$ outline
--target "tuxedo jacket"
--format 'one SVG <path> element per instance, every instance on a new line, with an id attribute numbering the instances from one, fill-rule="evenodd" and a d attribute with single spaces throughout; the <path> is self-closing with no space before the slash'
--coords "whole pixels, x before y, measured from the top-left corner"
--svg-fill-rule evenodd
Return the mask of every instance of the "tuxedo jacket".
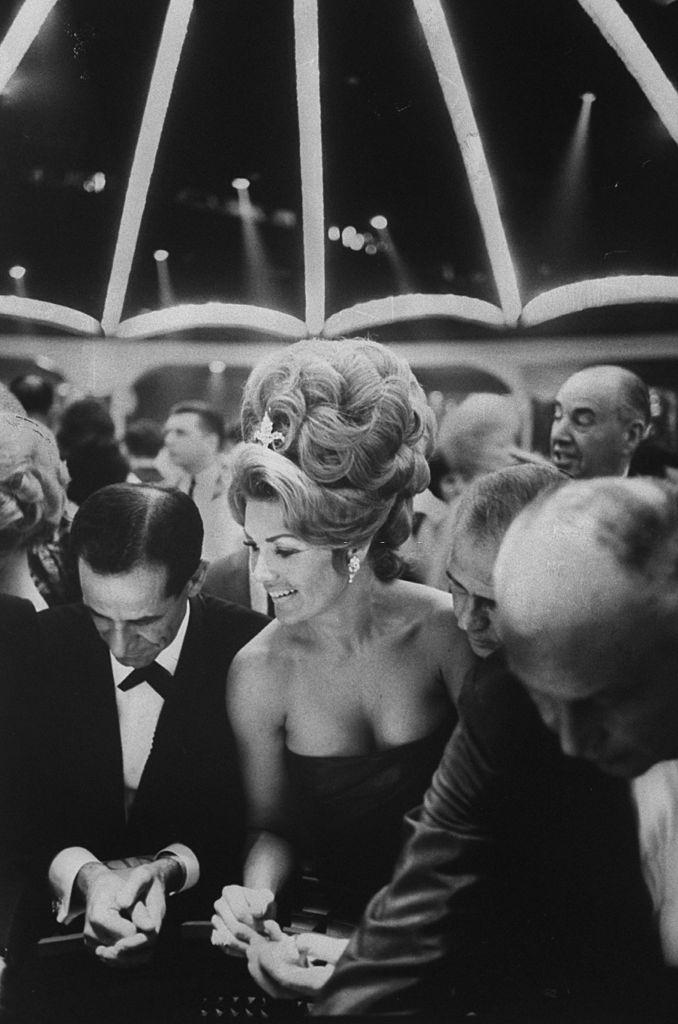
<path id="1" fill-rule="evenodd" d="M 406 817 L 407 839 L 390 885 L 374 897 L 314 1010 L 319 1015 L 444 1014 L 446 1019 L 472 1011 L 518 1014 L 518 1019 L 542 1019 L 551 1012 L 576 1014 L 566 1019 L 599 1019 L 594 1015 L 619 1010 L 650 1020 L 677 1006 L 674 973 L 663 967 L 649 894 L 642 879 L 636 822 L 627 781 L 604 776 L 589 764 L 562 756 L 556 738 L 547 731 L 526 694 L 494 655 L 463 688 L 460 699 L 460 722 L 447 747 L 422 806 Z"/>
<path id="2" fill-rule="evenodd" d="M 206 916 L 224 883 L 240 877 L 244 834 L 244 799 L 235 745 L 225 708 L 225 686 L 228 669 L 235 654 L 268 622 L 265 616 L 213 598 L 191 598 L 190 618 L 174 679 L 173 690 L 163 704 L 151 748 L 129 816 L 125 818 L 122 750 L 109 652 L 83 606 L 75 605 L 52 608 L 38 615 L 38 640 L 45 667 L 35 689 L 29 757 L 37 764 L 38 793 L 33 815 L 27 815 L 26 832 L 31 834 L 31 869 L 35 878 L 44 878 L 50 861 L 61 848 L 82 845 L 101 860 L 137 855 L 153 855 L 170 842 L 184 842 L 196 853 L 202 870 L 198 888 L 173 899 L 174 906 L 183 906 L 183 916 Z"/>

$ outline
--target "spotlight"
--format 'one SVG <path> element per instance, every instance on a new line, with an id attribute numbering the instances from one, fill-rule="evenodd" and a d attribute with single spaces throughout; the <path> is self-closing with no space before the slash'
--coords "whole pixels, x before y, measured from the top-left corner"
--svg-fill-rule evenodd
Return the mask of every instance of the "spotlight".
<path id="1" fill-rule="evenodd" d="M 596 99 L 596 95 L 592 92 L 589 91 L 582 94 L 580 98 L 584 104 L 590 106 Z"/>
<path id="2" fill-rule="evenodd" d="M 386 229 L 388 225 L 388 221 L 386 217 L 382 215 L 374 215 L 370 221 L 370 225 L 377 230 L 382 230 Z"/>
<path id="3" fill-rule="evenodd" d="M 378 253 L 377 246 L 373 243 L 368 243 L 365 247 L 365 252 L 369 255 L 374 255 Z"/>
<path id="4" fill-rule="evenodd" d="M 99 193 L 103 191 L 106 185 L 106 175 L 102 172 L 96 172 L 90 177 L 84 180 L 83 185 L 84 190 L 89 193 Z"/>
<path id="5" fill-rule="evenodd" d="M 158 263 L 161 263 L 167 261 L 169 256 L 169 252 L 165 249 L 158 249 L 154 251 L 153 256 L 154 260 Z"/>
<path id="6" fill-rule="evenodd" d="M 26 268 L 20 265 L 13 265 L 8 272 L 11 278 L 17 281 L 23 279 L 26 273 Z"/>
<path id="7" fill-rule="evenodd" d="M 334 241 L 338 241 L 341 237 L 341 232 L 338 226 L 331 226 L 328 230 L 328 236 L 329 240 Z"/>
<path id="8" fill-rule="evenodd" d="M 249 189 L 250 185 L 250 179 L 243 177 L 237 177 L 232 180 L 231 184 L 234 189 L 238 191 L 245 191 Z"/>
<path id="9" fill-rule="evenodd" d="M 355 237 L 357 232 L 354 226 L 348 225 L 342 230 L 341 235 L 341 239 L 342 243 L 346 248 L 350 247 L 352 241 Z"/>
<path id="10" fill-rule="evenodd" d="M 226 369 L 226 363 L 220 360 L 214 360 L 209 363 L 209 370 L 211 374 L 219 375 L 223 373 Z"/>
<path id="11" fill-rule="evenodd" d="M 360 251 L 363 247 L 365 243 L 365 239 L 363 234 L 356 232 L 349 243 L 349 248 L 354 251 Z"/>

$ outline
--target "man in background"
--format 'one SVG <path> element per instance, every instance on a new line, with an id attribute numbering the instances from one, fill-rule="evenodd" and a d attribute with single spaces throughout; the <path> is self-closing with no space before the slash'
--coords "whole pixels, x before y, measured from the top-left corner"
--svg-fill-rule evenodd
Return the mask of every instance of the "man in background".
<path id="1" fill-rule="evenodd" d="M 27 373 L 14 378 L 10 384 L 10 390 L 17 398 L 28 416 L 53 430 L 54 424 L 53 410 L 55 395 L 52 383 L 39 375 L 32 373 Z"/>
<path id="2" fill-rule="evenodd" d="M 128 423 L 123 438 L 123 449 L 128 459 L 131 472 L 140 482 L 154 484 L 163 482 L 163 477 L 156 463 L 156 458 L 163 445 L 163 432 L 161 426 L 153 420 L 147 419 L 141 419 Z"/>
<path id="3" fill-rule="evenodd" d="M 556 397 L 550 437 L 550 453 L 554 465 L 573 479 L 588 479 L 600 476 L 628 476 L 635 453 L 648 432 L 650 423 L 650 400 L 648 388 L 638 376 L 620 366 L 598 365 L 576 372 L 563 383 Z"/>
<path id="4" fill-rule="evenodd" d="M 225 439 L 225 426 L 221 412 L 200 401 L 185 401 L 172 406 L 164 428 L 164 444 L 169 460 L 179 471 L 174 484 L 193 500 L 199 510 L 204 526 L 203 558 L 209 561 L 239 550 L 244 538 L 242 528 L 233 519 L 228 501 L 228 488 L 230 481 L 230 471 L 222 450 Z"/>

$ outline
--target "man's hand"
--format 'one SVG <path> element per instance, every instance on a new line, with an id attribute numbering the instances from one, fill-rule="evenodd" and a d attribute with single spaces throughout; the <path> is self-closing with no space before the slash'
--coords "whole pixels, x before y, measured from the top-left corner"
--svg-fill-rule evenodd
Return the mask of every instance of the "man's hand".
<path id="1" fill-rule="evenodd" d="M 118 867 L 119 862 L 115 862 L 115 869 L 100 863 L 85 864 L 76 877 L 76 885 L 85 900 L 85 944 L 103 961 L 119 967 L 135 966 L 148 960 L 158 935 L 166 909 L 165 888 L 177 867 L 172 858 L 164 858 L 132 867 Z"/>

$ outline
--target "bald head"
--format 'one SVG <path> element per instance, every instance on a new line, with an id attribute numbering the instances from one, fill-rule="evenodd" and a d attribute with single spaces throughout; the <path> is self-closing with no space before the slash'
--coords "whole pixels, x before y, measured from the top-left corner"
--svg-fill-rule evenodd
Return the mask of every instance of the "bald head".
<path id="1" fill-rule="evenodd" d="M 521 514 L 506 534 L 495 567 L 495 588 L 498 607 L 498 626 L 512 667 L 526 685 L 547 725 L 559 733 L 564 752 L 590 759 L 612 774 L 636 775 L 659 760 L 678 756 L 678 489 L 656 481 L 600 479 L 583 483 L 571 483 Z"/>
<path id="2" fill-rule="evenodd" d="M 643 381 L 629 370 L 616 366 L 603 365 L 588 368 L 574 374 L 564 382 L 556 397 L 550 442 L 552 460 L 557 467 L 576 479 L 588 479 L 599 476 L 625 476 L 633 454 L 646 433 L 650 420 L 649 392 Z"/>

